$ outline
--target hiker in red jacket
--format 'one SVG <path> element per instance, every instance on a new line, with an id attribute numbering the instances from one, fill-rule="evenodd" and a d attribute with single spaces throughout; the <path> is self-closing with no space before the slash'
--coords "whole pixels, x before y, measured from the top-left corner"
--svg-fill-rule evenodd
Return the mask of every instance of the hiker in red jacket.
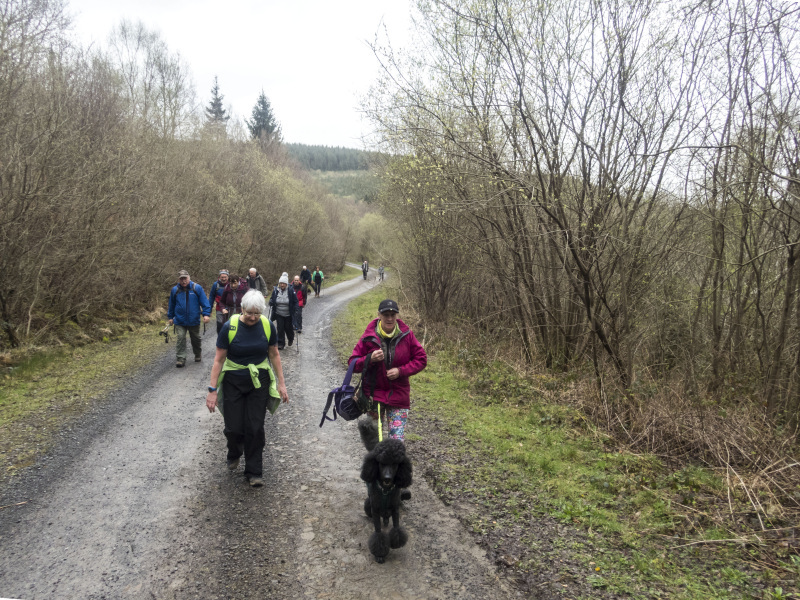
<path id="1" fill-rule="evenodd" d="M 242 310 L 241 304 L 243 296 L 249 289 L 245 280 L 236 275 L 230 276 L 230 283 L 225 288 L 222 294 L 220 301 L 223 307 L 223 313 L 228 321 L 233 314 L 241 314 Z"/>
<path id="2" fill-rule="evenodd" d="M 376 403 L 380 403 L 381 413 L 386 415 L 389 433 L 389 437 L 403 441 L 410 403 L 410 376 L 419 373 L 427 366 L 427 354 L 409 327 L 397 317 L 399 310 L 397 303 L 393 300 L 387 299 L 381 302 L 378 309 L 379 317 L 370 322 L 354 349 L 348 362 L 356 360 L 354 372 L 366 372 L 362 377 L 362 388 Z M 368 414 L 374 419 L 378 418 L 377 410 Z M 365 364 L 368 353 L 372 353 L 369 365 Z"/>
<path id="3" fill-rule="evenodd" d="M 306 289 L 299 275 L 295 275 L 293 279 L 292 286 L 298 301 L 294 316 L 294 328 L 297 334 L 302 334 L 302 310 L 306 301 Z"/>

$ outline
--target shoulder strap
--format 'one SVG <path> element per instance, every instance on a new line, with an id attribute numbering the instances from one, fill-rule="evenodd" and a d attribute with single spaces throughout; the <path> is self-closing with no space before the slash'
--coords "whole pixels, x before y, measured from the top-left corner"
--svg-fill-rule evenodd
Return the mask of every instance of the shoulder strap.
<path id="1" fill-rule="evenodd" d="M 239 314 L 235 314 L 231 316 L 229 323 L 228 339 L 229 345 L 230 345 L 234 339 L 238 329 Z"/>
<path id="2" fill-rule="evenodd" d="M 271 329 L 269 321 L 263 314 L 260 317 L 261 322 L 265 332 L 266 337 L 268 342 L 270 341 Z"/>
<path id="3" fill-rule="evenodd" d="M 364 361 L 364 366 L 362 370 L 361 379 L 359 384 L 366 395 L 370 396 L 374 393 L 376 386 L 377 372 L 377 368 L 372 368 L 371 360 L 373 352 L 369 352 L 365 357 Z M 371 383 L 372 388 L 372 392 L 368 394 L 367 382 Z M 370 374 L 371 376 L 367 379 Z"/>
<path id="4" fill-rule="evenodd" d="M 352 377 L 357 359 L 354 359 L 349 365 L 348 369 L 342 384 L 342 387 L 349 385 Z"/>

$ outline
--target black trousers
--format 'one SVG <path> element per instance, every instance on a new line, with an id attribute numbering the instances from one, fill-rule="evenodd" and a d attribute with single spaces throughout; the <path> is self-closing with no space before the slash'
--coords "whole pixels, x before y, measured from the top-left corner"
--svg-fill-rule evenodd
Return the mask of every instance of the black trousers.
<path id="1" fill-rule="evenodd" d="M 293 345 L 295 335 L 291 316 L 282 317 L 282 316 L 275 314 L 274 318 L 276 325 L 278 337 L 278 346 L 280 347 L 285 345 L 287 338 L 289 345 Z"/>
<path id="2" fill-rule="evenodd" d="M 294 325 L 295 330 L 302 330 L 302 315 L 303 307 L 297 306 L 295 310 Z"/>
<path id="3" fill-rule="evenodd" d="M 245 460 L 245 475 L 249 477 L 261 477 L 265 439 L 264 425 L 267 408 L 267 400 L 270 382 L 269 375 L 261 379 L 262 387 L 256 389 L 248 377 L 246 381 L 227 373 L 223 381 L 225 434 L 227 441 L 227 460 L 234 460 L 244 454 Z"/>

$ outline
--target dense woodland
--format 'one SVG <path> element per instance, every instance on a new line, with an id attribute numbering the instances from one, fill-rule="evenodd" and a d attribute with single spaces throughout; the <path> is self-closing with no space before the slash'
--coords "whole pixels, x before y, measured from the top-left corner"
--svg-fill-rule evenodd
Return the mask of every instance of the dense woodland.
<path id="1" fill-rule="evenodd" d="M 726 468 L 734 488 L 741 468 L 758 474 L 756 488 L 799 507 L 797 445 L 800 422 L 800 70 L 798 5 L 771 0 L 705 2 L 573 0 L 567 2 L 420 0 L 414 49 L 406 53 L 375 45 L 386 74 L 374 88 L 368 108 L 387 151 L 402 157 L 388 163 L 380 203 L 396 234 L 391 249 L 378 238 L 366 241 L 363 251 L 396 267 L 428 323 L 469 322 L 484 331 L 487 356 L 501 352 L 524 363 L 577 376 L 572 398 L 634 448 Z"/>
<path id="2" fill-rule="evenodd" d="M 371 163 L 379 157 L 379 153 L 348 148 L 288 143 L 286 147 L 290 155 L 296 159 L 302 167 L 310 170 L 329 171 L 352 171 L 369 169 Z"/>
<path id="3" fill-rule="evenodd" d="M 240 274 L 255 265 L 269 281 L 276 281 L 282 271 L 298 269 L 304 262 L 332 269 L 342 266 L 352 234 L 354 204 L 334 199 L 300 169 L 284 150 L 278 121 L 264 92 L 255 87 L 253 115 L 244 124 L 231 122 L 223 106 L 224 93 L 218 81 L 207 83 L 211 93 L 198 101 L 186 64 L 159 37 L 139 24 L 124 22 L 114 29 L 106 46 L 88 51 L 69 42 L 64 4 L 58 0 L 0 0 L 0 300 L 1 344 L 7 347 L 39 342 L 70 323 L 79 325 L 119 307 L 133 313 L 163 306 L 179 269 L 187 268 L 195 280 L 208 285 L 221 267 Z M 278 232 L 291 230 L 294 235 L 277 238 Z"/>

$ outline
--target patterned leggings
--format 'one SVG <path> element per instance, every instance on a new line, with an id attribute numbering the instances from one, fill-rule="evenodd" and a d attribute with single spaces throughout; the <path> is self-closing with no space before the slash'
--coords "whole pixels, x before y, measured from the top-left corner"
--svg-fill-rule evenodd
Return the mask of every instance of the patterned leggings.
<path id="1" fill-rule="evenodd" d="M 409 409 L 390 407 L 381 404 L 381 416 L 385 418 L 388 426 L 389 434 L 389 438 L 404 441 L 405 429 L 408 417 Z M 378 419 L 378 410 L 367 412 L 370 417 L 376 420 Z"/>

